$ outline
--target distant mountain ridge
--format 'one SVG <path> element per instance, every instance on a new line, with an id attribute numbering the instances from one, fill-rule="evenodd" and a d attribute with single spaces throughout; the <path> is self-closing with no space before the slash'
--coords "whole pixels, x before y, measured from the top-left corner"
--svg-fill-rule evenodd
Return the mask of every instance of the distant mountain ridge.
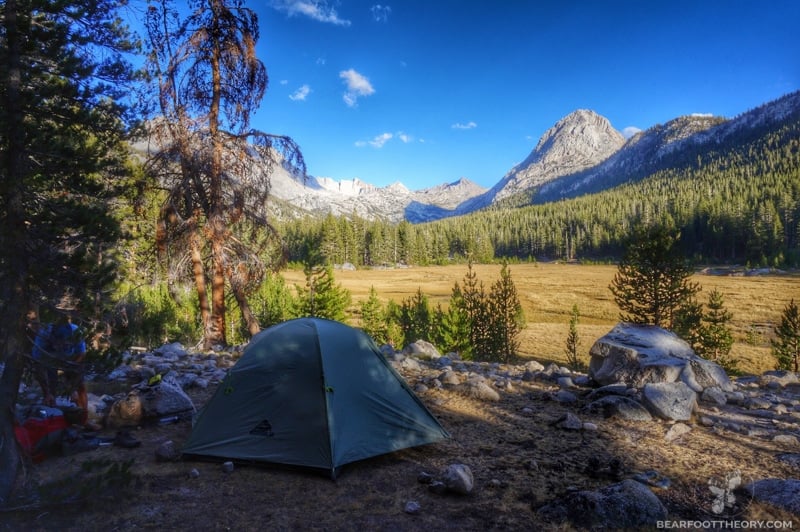
<path id="1" fill-rule="evenodd" d="M 755 135 L 779 126 L 784 120 L 800 115 L 800 92 L 795 92 L 730 119 L 703 115 L 682 116 L 638 133 L 626 141 L 621 133 L 612 127 L 607 119 L 590 110 L 580 109 L 561 119 L 543 135 L 531 153 L 488 190 L 466 179 L 412 192 L 399 183 L 379 188 L 359 180 L 336 181 L 329 178 L 309 177 L 304 183 L 281 168 L 272 175 L 272 195 L 284 204 L 283 215 L 294 216 L 298 213 L 346 215 L 353 213 L 369 219 L 378 218 L 396 222 L 405 220 L 416 223 L 469 213 L 492 205 L 542 203 L 600 191 L 627 182 L 639 180 L 661 169 L 685 164 L 722 144 Z"/>

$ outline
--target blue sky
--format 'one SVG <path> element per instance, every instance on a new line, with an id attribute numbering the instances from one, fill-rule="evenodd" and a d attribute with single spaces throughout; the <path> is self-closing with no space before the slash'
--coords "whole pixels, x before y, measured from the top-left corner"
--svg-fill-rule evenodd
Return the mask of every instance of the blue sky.
<path id="1" fill-rule="evenodd" d="M 300 144 L 311 175 L 341 179 L 359 179 L 382 187 L 398 181 L 415 190 L 465 177 L 488 188 L 531 152 L 541 135 L 558 120 L 578 108 L 590 109 L 608 118 L 616 130 L 644 129 L 685 114 L 700 113 L 731 117 L 800 88 L 800 2 L 793 0 L 592 1 L 472 0 L 263 0 L 246 4 L 257 12 L 261 29 L 259 56 L 267 68 L 271 83 L 252 126 L 271 133 L 289 135 Z"/>

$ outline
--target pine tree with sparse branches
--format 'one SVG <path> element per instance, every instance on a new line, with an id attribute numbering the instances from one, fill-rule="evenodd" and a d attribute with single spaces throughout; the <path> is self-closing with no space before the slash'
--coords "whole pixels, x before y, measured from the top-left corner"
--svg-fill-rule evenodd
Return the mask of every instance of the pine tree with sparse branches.
<path id="1" fill-rule="evenodd" d="M 579 354 L 580 340 L 577 327 L 579 320 L 579 309 L 577 304 L 573 304 L 569 325 L 569 330 L 566 341 L 565 354 L 570 368 L 575 371 L 582 369 L 583 365 L 580 359 Z"/>
<path id="2" fill-rule="evenodd" d="M 489 349 L 487 353 L 490 359 L 508 363 L 517 352 L 519 345 L 519 334 L 525 325 L 525 318 L 521 303 L 507 263 L 504 262 L 501 269 L 500 277 L 491 287 L 488 299 L 488 312 L 490 327 Z"/>
<path id="3" fill-rule="evenodd" d="M 492 350 L 491 342 L 492 334 L 491 326 L 492 326 L 488 297 L 482 282 L 478 278 L 471 260 L 468 264 L 468 270 L 459 289 L 461 298 L 455 302 L 461 309 L 469 322 L 469 345 L 467 349 L 467 355 L 476 359 L 486 357 Z"/>
<path id="4" fill-rule="evenodd" d="M 721 365 L 726 371 L 733 372 L 737 370 L 736 361 L 729 357 L 734 341 L 733 336 L 729 323 L 733 315 L 725 308 L 723 294 L 715 289 L 709 295 L 707 306 L 708 310 L 703 316 L 703 324 L 701 330 L 701 337 L 700 348 L 695 351 L 700 355 Z"/>

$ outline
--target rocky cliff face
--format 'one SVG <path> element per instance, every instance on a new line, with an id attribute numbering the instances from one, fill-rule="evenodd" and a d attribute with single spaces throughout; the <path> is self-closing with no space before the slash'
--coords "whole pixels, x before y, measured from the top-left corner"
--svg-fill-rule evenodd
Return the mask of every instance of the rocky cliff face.
<path id="1" fill-rule="evenodd" d="M 609 157 L 624 145 L 625 139 L 605 118 L 589 110 L 577 110 L 558 122 L 542 136 L 533 152 L 521 163 L 512 169 L 492 190 L 496 192 L 495 201 L 533 187 L 539 186 L 556 178 L 567 175 L 595 166 Z"/>
<path id="2" fill-rule="evenodd" d="M 527 192 L 561 177 L 574 174 L 595 166 L 607 159 L 621 148 L 626 143 L 623 135 L 611 126 L 607 119 L 590 110 L 581 109 L 574 112 L 560 120 L 541 137 L 536 147 L 525 160 L 513 168 L 493 187 L 483 195 L 466 202 L 459 207 L 459 213 L 466 213 L 518 194 Z"/>

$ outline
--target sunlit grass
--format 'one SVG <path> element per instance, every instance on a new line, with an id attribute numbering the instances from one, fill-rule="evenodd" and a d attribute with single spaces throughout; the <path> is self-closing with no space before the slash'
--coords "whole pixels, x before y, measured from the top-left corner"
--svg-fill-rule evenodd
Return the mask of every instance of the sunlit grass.
<path id="1" fill-rule="evenodd" d="M 581 347 L 586 363 L 590 346 L 618 322 L 619 311 L 608 288 L 617 270 L 615 266 L 591 266 L 548 263 L 510 265 L 510 270 L 526 315 L 527 326 L 521 335 L 520 356 L 566 364 L 565 345 L 572 306 L 577 305 L 580 313 L 579 332 Z M 698 299 L 705 304 L 710 292 L 715 288 L 723 294 L 726 308 L 734 314 L 731 324 L 735 340 L 732 353 L 743 372 L 759 373 L 776 367 L 769 345 L 773 327 L 779 322 L 782 311 L 791 298 L 800 301 L 800 275 L 792 274 L 754 277 L 736 276 L 715 276 L 698 274 L 692 279 L 703 287 Z M 447 305 L 453 285 L 462 280 L 467 270 L 465 265 L 379 270 L 335 271 L 336 281 L 351 292 L 355 309 L 369 294 L 370 287 L 374 286 L 380 299 L 385 302 L 391 299 L 398 303 L 411 296 L 420 288 L 434 307 L 438 304 Z M 475 271 L 487 290 L 499 277 L 500 265 L 475 265 Z M 283 274 L 289 284 L 305 284 L 302 271 L 287 271 Z"/>

